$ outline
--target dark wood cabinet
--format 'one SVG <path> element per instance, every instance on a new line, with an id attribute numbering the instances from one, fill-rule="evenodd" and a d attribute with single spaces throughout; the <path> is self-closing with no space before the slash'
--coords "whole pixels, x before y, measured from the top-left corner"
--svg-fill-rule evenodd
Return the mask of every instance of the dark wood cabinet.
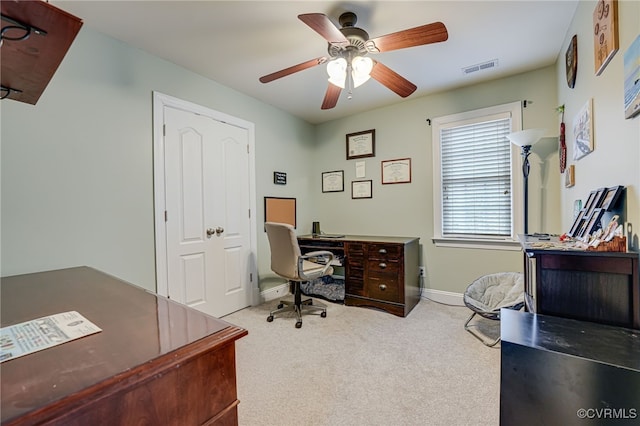
<path id="1" fill-rule="evenodd" d="M 521 238 L 524 251 L 525 287 L 525 298 L 527 310 L 534 313 L 558 316 L 632 328 L 640 329 L 640 288 L 638 264 L 640 255 L 636 252 L 593 252 L 574 250 L 562 250 L 555 248 L 545 248 L 532 237 Z"/>
<path id="2" fill-rule="evenodd" d="M 19 101 L 35 105 L 59 66 L 83 24 L 82 20 L 44 1 L 38 0 L 1 1 L 3 36 L 6 36 L 0 50 L 2 96 Z M 11 38 L 21 38 L 27 34 L 26 30 L 17 28 L 23 25 L 32 28 L 25 39 L 13 40 Z"/>
<path id="3" fill-rule="evenodd" d="M 235 368 L 235 341 L 247 334 L 245 330 L 129 284 L 90 268 L 83 267 L 1 278 L 1 323 L 3 327 L 74 309 L 103 330 L 101 332 L 0 363 L 1 376 L 1 425 L 131 425 L 135 424 L 176 425 L 233 425 L 238 423 L 237 412 L 238 405 Z"/>
<path id="4" fill-rule="evenodd" d="M 505 426 L 572 425 L 617 425 L 638 424 L 638 404 L 640 392 L 640 331 L 583 321 L 503 309 L 501 315 L 500 424 Z"/>
<path id="5" fill-rule="evenodd" d="M 419 256 L 419 238 L 403 237 L 348 236 L 338 239 L 333 239 L 318 237 L 299 237 L 302 252 L 314 249 L 330 250 L 344 255 L 345 281 L 345 305 L 371 307 L 404 317 L 413 309 L 420 299 Z"/>

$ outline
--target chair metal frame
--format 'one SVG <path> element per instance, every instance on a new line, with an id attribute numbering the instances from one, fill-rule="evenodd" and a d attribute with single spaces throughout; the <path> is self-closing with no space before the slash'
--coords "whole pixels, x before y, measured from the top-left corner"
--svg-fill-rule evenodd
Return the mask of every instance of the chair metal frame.
<path id="1" fill-rule="evenodd" d="M 476 307 L 467 302 L 466 297 L 466 290 L 463 296 L 463 301 L 467 308 L 469 308 L 472 312 L 471 316 L 467 320 L 464 325 L 464 329 L 471 334 L 485 345 L 489 347 L 495 347 L 501 340 L 500 334 L 497 339 L 493 340 L 487 339 L 482 335 L 471 327 L 477 327 L 477 325 L 469 325 L 473 318 L 477 315 L 490 320 L 499 321 L 500 319 L 500 311 L 481 311 Z M 504 309 L 521 310 L 524 306 L 524 302 L 520 302 L 512 306 L 502 307 Z"/>

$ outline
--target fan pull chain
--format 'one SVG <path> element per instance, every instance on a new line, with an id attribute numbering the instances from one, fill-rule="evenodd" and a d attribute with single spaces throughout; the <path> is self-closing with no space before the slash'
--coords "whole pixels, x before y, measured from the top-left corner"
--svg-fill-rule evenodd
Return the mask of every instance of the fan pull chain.
<path id="1" fill-rule="evenodd" d="M 352 59 L 350 55 L 347 67 L 347 76 L 346 76 L 348 92 L 347 97 L 348 100 L 351 100 L 353 96 L 353 91 L 352 93 L 353 88 L 352 69 L 351 61 Z"/>

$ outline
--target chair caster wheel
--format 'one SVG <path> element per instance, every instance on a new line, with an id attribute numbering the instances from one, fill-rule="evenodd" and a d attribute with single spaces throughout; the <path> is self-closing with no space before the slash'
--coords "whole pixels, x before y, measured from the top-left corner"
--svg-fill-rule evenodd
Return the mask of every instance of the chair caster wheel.
<path id="1" fill-rule="evenodd" d="M 274 318 L 273 315 L 269 315 L 267 318 L 267 322 L 272 322 Z"/>
<path id="2" fill-rule="evenodd" d="M 301 328 L 302 327 L 302 323 L 303 322 L 299 321 L 295 323 L 295 327 L 297 328 Z"/>
<path id="3" fill-rule="evenodd" d="M 280 309 L 284 307 L 284 304 L 281 303 L 277 305 L 277 309 Z"/>
<path id="4" fill-rule="evenodd" d="M 326 318 L 327 314 L 327 313 L 323 311 L 323 313 L 322 311 L 320 315 L 322 318 Z"/>

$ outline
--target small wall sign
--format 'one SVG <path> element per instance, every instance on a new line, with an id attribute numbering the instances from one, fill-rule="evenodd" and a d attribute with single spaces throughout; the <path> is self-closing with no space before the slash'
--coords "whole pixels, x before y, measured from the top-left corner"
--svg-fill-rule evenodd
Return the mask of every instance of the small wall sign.
<path id="1" fill-rule="evenodd" d="M 286 185 L 287 177 L 286 173 L 274 171 L 273 173 L 274 175 L 274 184 L 282 185 Z"/>

